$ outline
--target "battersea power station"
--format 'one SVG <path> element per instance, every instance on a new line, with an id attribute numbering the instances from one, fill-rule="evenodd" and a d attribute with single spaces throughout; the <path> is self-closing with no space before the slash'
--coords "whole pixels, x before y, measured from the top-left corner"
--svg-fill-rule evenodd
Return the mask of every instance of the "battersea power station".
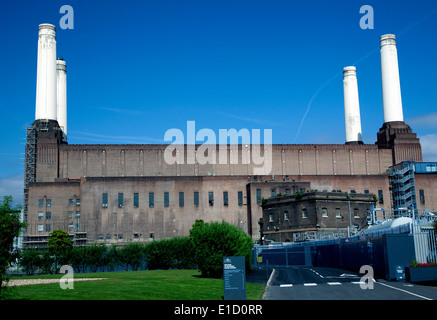
<path id="1" fill-rule="evenodd" d="M 354 225 L 358 230 L 367 227 L 367 210 L 371 206 L 386 210 L 393 210 L 389 172 L 391 167 L 406 161 L 423 162 L 420 140 L 404 120 L 395 35 L 388 34 L 380 37 L 384 122 L 375 138 L 376 144 L 363 144 L 362 138 L 356 67 L 345 67 L 343 71 L 345 123 L 346 139 L 345 144 L 331 145 L 309 144 L 303 145 L 285 144 L 260 144 L 255 153 L 265 162 L 246 161 L 255 151 L 253 144 L 221 144 L 208 147 L 208 162 L 201 161 L 192 155 L 200 151 L 199 145 L 183 144 L 174 147 L 171 157 L 180 152 L 178 161 L 166 161 L 169 144 L 68 144 L 67 139 L 67 63 L 56 56 L 56 27 L 50 24 L 40 24 L 38 39 L 35 120 L 27 130 L 23 211 L 27 228 L 23 244 L 29 246 L 46 245 L 48 236 L 53 230 L 62 229 L 69 233 L 77 245 L 96 242 L 118 244 L 187 235 L 196 220 L 213 221 L 225 221 L 238 227 L 256 240 L 262 230 L 267 238 L 272 233 L 333 230 Z M 415 177 L 415 189 L 421 200 L 417 202 L 418 208 L 437 208 L 437 183 L 433 175 L 417 173 Z M 286 203 L 287 211 L 284 215 L 260 222 L 265 205 L 273 200 Z M 297 204 L 298 210 L 293 210 L 293 202 L 297 201 L 332 201 L 319 210 L 317 205 L 304 208 L 304 202 Z M 278 218 L 281 228 L 272 225 Z M 349 213 L 342 204 L 349 203 Z"/>

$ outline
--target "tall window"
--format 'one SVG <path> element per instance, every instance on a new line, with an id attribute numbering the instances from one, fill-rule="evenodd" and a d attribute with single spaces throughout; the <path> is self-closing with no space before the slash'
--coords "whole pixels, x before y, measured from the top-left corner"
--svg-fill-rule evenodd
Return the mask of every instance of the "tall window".
<path id="1" fill-rule="evenodd" d="M 421 204 L 425 204 L 425 199 L 424 190 L 419 190 L 419 196 L 420 202 Z"/>
<path id="2" fill-rule="evenodd" d="M 209 201 L 209 206 L 213 206 L 214 204 L 214 194 L 211 190 L 209 193 L 209 199 L 208 197 Z"/>
<path id="3" fill-rule="evenodd" d="M 108 206 L 108 195 L 107 193 L 103 193 L 102 196 L 102 206 L 103 208 L 107 208 Z"/>
<path id="4" fill-rule="evenodd" d="M 38 206 L 41 207 L 45 206 L 44 205 L 44 200 L 42 199 L 41 198 L 38 202 Z"/>
<path id="5" fill-rule="evenodd" d="M 262 200 L 261 189 L 256 189 L 256 199 L 257 203 L 261 203 Z"/>
<path id="6" fill-rule="evenodd" d="M 164 192 L 164 207 L 169 207 L 169 192 Z"/>
<path id="7" fill-rule="evenodd" d="M 46 205 L 47 207 L 51 207 L 51 203 L 52 203 L 50 199 L 47 199 L 46 201 Z"/>
<path id="8" fill-rule="evenodd" d="M 341 218 L 341 212 L 340 208 L 336 208 L 336 218 Z"/>
<path id="9" fill-rule="evenodd" d="M 271 189 L 271 197 L 274 198 L 276 197 L 276 189 Z"/>
<path id="10" fill-rule="evenodd" d="M 150 208 L 154 207 L 154 194 L 153 192 L 149 192 L 149 207 L 152 207 Z"/>
<path id="11" fill-rule="evenodd" d="M 383 190 L 378 190 L 378 194 L 379 202 L 380 204 L 384 203 Z"/>
<path id="12" fill-rule="evenodd" d="M 238 191 L 238 206 L 242 206 L 243 204 L 243 193 L 242 191 Z"/>
<path id="13" fill-rule="evenodd" d="M 121 208 L 123 207 L 123 199 L 124 201 L 123 197 L 123 193 L 118 193 L 118 207 Z"/>
<path id="14" fill-rule="evenodd" d="M 302 218 L 307 218 L 307 210 L 308 209 L 304 208 L 302 210 Z"/>
<path id="15" fill-rule="evenodd" d="M 223 202 L 224 206 L 228 206 L 229 202 L 228 204 L 228 193 L 229 192 L 225 191 L 223 193 Z"/>
<path id="16" fill-rule="evenodd" d="M 179 206 L 182 207 L 184 206 L 184 192 L 179 192 Z"/>
<path id="17" fill-rule="evenodd" d="M 196 191 L 194 193 L 194 206 L 197 207 L 199 206 L 199 193 L 200 192 Z"/>
<path id="18" fill-rule="evenodd" d="M 284 219 L 285 221 L 289 220 L 289 212 L 288 211 L 284 211 Z"/>
<path id="19" fill-rule="evenodd" d="M 137 208 L 139 207 L 139 195 L 138 193 L 134 193 L 134 207 Z"/>

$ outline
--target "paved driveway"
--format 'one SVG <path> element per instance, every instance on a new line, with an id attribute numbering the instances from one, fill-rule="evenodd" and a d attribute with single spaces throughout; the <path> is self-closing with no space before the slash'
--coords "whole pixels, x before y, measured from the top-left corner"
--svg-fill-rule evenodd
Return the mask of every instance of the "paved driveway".
<path id="1" fill-rule="evenodd" d="M 430 286 L 413 284 L 403 281 L 370 280 L 369 278 L 363 278 L 364 274 L 359 274 L 340 269 L 315 267 L 294 266 L 292 267 L 276 267 L 271 277 L 270 284 L 265 293 L 264 299 L 269 300 L 437 300 L 437 286 Z"/>

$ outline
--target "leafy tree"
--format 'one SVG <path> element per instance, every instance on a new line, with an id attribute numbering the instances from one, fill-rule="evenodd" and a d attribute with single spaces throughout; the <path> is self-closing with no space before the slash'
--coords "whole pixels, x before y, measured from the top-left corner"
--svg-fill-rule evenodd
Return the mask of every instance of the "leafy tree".
<path id="1" fill-rule="evenodd" d="M 0 299 L 2 298 L 3 282 L 7 280 L 6 275 L 6 270 L 14 260 L 13 250 L 13 242 L 15 237 L 18 237 L 21 231 L 25 226 L 25 224 L 20 222 L 19 214 L 21 210 L 21 206 L 17 206 L 13 207 L 13 200 L 12 196 L 4 196 L 3 200 L 0 204 Z"/>
<path id="2" fill-rule="evenodd" d="M 247 235 L 237 227 L 223 221 L 221 223 L 217 222 L 205 223 L 195 223 L 190 232 L 190 237 L 194 244 L 196 261 L 203 276 L 217 278 L 223 276 L 223 256 L 245 256 L 246 270 L 248 271 L 250 266 L 251 250 L 253 245 L 251 237 Z"/>
<path id="3" fill-rule="evenodd" d="M 64 264 L 68 263 L 73 246 L 73 241 L 69 238 L 69 234 L 61 229 L 57 229 L 50 233 L 48 238 L 48 245 L 49 249 L 55 256 L 55 265 Z"/>

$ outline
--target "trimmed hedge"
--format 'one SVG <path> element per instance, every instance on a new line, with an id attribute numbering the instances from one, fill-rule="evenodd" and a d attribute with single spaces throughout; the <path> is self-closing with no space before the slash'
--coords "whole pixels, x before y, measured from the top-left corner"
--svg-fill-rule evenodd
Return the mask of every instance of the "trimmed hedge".
<path id="1" fill-rule="evenodd" d="M 82 247 L 74 247 L 66 254 L 59 253 L 56 255 L 47 250 L 26 249 L 21 252 L 19 263 L 25 273 L 31 275 L 38 271 L 41 273 L 55 273 L 60 267 L 55 261 L 63 261 L 67 264 L 72 266 L 75 272 L 84 272 L 113 271 L 120 268 L 127 270 L 164 269 L 193 269 L 196 265 L 194 258 L 194 247 L 189 237 L 178 237 L 176 238 L 157 240 L 147 244 L 131 243 L 119 249 L 112 245 L 109 249 L 104 245 L 100 245 L 96 244 Z"/>

